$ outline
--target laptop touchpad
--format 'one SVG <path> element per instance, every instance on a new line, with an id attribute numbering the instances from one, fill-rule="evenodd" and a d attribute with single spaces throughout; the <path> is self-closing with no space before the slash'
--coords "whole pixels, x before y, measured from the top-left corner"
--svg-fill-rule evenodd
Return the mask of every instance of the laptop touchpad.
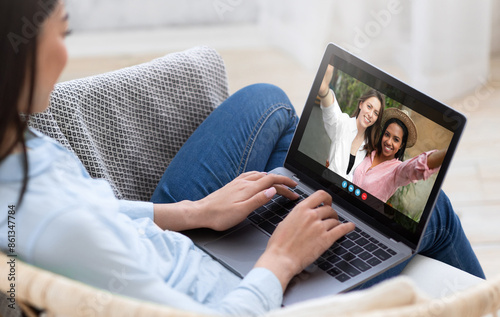
<path id="1" fill-rule="evenodd" d="M 243 276 L 247 275 L 253 267 L 266 248 L 269 236 L 250 224 L 240 229 L 226 235 L 215 241 L 210 242 L 203 246 L 204 249 L 213 256 L 223 262 L 236 272 Z"/>

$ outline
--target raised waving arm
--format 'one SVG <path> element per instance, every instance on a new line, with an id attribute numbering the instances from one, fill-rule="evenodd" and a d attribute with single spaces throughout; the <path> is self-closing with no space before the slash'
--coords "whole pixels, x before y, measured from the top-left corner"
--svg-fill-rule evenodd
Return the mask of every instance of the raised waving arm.
<path id="1" fill-rule="evenodd" d="M 330 87 L 329 86 L 333 76 L 333 71 L 334 69 L 332 65 L 328 65 L 325 75 L 319 90 L 318 95 L 319 96 L 321 100 L 321 104 L 323 107 L 327 107 L 331 106 L 334 102 L 335 101 L 334 96 L 330 91 Z"/>
<path id="2" fill-rule="evenodd" d="M 437 168 L 441 166 L 445 156 L 446 156 L 447 150 L 448 149 L 441 149 L 443 150 L 439 150 L 430 154 L 427 159 L 427 164 L 430 170 L 431 169 Z"/>

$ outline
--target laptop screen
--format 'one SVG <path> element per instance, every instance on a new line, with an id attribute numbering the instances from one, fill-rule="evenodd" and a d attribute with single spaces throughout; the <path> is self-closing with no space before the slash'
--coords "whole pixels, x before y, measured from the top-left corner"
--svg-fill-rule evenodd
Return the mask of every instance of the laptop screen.
<path id="1" fill-rule="evenodd" d="M 447 169 L 466 121 L 462 115 L 332 44 L 327 49 L 305 107 L 285 165 L 302 178 L 308 178 L 320 188 L 326 188 L 334 197 L 334 201 L 384 232 L 416 249 L 440 190 Z"/>

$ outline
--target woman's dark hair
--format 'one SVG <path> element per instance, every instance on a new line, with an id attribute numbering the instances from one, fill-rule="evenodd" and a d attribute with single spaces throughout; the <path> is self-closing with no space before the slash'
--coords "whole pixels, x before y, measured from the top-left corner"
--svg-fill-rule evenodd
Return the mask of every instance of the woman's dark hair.
<path id="1" fill-rule="evenodd" d="M 374 150 L 376 145 L 377 139 L 381 132 L 381 122 L 385 106 L 385 98 L 383 94 L 374 89 L 370 89 L 363 94 L 358 100 L 358 105 L 352 117 L 356 117 L 357 118 L 360 112 L 360 108 L 359 105 L 368 99 L 374 97 L 379 100 L 381 105 L 379 113 L 376 122 L 365 130 L 365 144 L 364 149 L 367 151 L 368 155 Z"/>
<path id="2" fill-rule="evenodd" d="M 406 149 L 406 146 L 408 138 L 408 130 L 405 124 L 400 120 L 396 118 L 392 118 L 388 120 L 387 120 L 385 124 L 384 125 L 382 134 L 379 139 L 377 143 L 377 147 L 376 148 L 378 153 L 382 153 L 382 137 L 385 132 L 390 124 L 395 123 L 399 125 L 402 128 L 403 132 L 403 136 L 401 146 L 397 153 L 395 154 L 395 158 L 399 159 L 401 161 L 405 160 L 404 159 L 404 153 Z"/>
<path id="3" fill-rule="evenodd" d="M 20 114 L 18 108 L 23 91 L 27 91 L 28 95 L 27 104 L 22 106 L 26 108 L 26 114 L 30 113 L 33 106 L 33 94 L 36 75 L 36 61 L 39 31 L 43 23 L 53 11 L 60 0 L 1 0 L 0 6 L 0 52 L 0 164 L 17 145 L 22 144 L 24 173 L 23 183 L 18 202 L 21 202 L 28 183 L 28 165 L 26 144 L 24 134 L 27 128 L 27 119 Z M 13 136 L 7 134 L 14 132 Z"/>

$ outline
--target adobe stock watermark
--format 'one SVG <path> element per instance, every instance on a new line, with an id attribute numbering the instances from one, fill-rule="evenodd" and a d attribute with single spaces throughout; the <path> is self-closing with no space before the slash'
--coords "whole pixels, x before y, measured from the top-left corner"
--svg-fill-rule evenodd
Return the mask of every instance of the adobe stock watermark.
<path id="1" fill-rule="evenodd" d="M 213 6 L 218 16 L 221 21 L 224 20 L 224 17 L 226 13 L 234 11 L 235 9 L 243 3 L 243 0 L 216 0 L 213 2 Z"/>
<path id="2" fill-rule="evenodd" d="M 472 113 L 478 111 L 482 104 L 490 98 L 495 91 L 495 86 L 498 86 L 500 83 L 489 81 L 481 77 L 478 78 L 480 84 L 475 90 L 474 93 L 464 98 L 463 101 L 454 103 L 449 106 L 455 110 L 460 111 L 463 115 L 467 117 Z M 457 126 L 462 123 L 462 119 L 458 116 L 453 116 L 453 110 L 450 109 L 445 112 L 443 117 L 446 122 L 451 123 L 457 121 Z"/>
<path id="3" fill-rule="evenodd" d="M 495 87 L 500 83 L 496 83 L 491 80 L 487 80 L 479 76 L 478 81 L 481 84 L 475 88 L 474 92 L 463 98 L 460 102 L 456 102 L 450 105 L 451 109 L 445 110 L 443 117 L 444 122 L 453 124 L 451 128 L 456 128 L 463 123 L 461 117 L 454 114 L 454 110 L 461 112 L 466 117 L 470 116 L 471 114 L 480 110 L 482 104 L 492 97 L 495 91 Z M 420 141 L 422 145 L 428 148 L 432 148 L 436 144 L 440 144 L 443 142 L 448 142 L 452 139 L 449 131 L 440 127 L 434 127 L 432 135 L 432 139 L 424 139 Z"/>
<path id="4" fill-rule="evenodd" d="M 373 18 L 364 24 L 363 28 L 355 27 L 354 30 L 355 34 L 352 43 L 341 43 L 345 48 L 354 53 L 358 54 L 365 48 L 371 44 L 372 40 L 379 36 L 383 31 L 385 29 L 392 23 L 394 15 L 399 15 L 403 10 L 400 0 L 390 0 L 386 8 L 376 11 L 372 10 L 369 15 Z"/>
<path id="5" fill-rule="evenodd" d="M 454 305 L 454 301 L 459 300 L 460 298 L 460 291 L 466 289 L 466 285 L 460 283 L 459 279 L 455 278 L 452 280 L 448 279 L 444 281 L 444 287 L 441 292 L 440 298 L 429 301 L 427 305 L 420 306 L 420 309 L 416 309 L 407 317 L 439 316 L 443 316 L 442 315 L 447 312 L 447 306 Z"/>
<path id="6" fill-rule="evenodd" d="M 19 47 L 22 45 L 26 45 L 30 40 L 34 38 L 38 35 L 38 31 L 46 19 L 51 13 L 53 9 L 42 1 L 41 0 L 37 2 L 41 9 L 41 10 L 35 13 L 31 19 L 24 17 L 21 18 L 22 26 L 20 30 L 21 34 L 17 34 L 11 31 L 7 36 L 9 41 L 13 48 L 15 53 L 19 53 Z"/>
<path id="7" fill-rule="evenodd" d="M 451 107 L 459 111 L 460 111 L 466 115 L 476 111 L 480 108 L 481 103 L 487 100 L 491 97 L 495 90 L 492 82 L 487 79 L 479 77 L 478 81 L 480 85 L 474 90 L 474 93 L 468 96 L 462 101 L 458 103 L 453 104 Z"/>

